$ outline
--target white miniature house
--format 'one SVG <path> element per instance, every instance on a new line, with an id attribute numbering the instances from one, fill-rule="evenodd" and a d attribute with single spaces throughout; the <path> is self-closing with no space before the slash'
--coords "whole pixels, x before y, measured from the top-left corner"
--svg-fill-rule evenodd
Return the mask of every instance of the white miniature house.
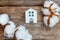
<path id="1" fill-rule="evenodd" d="M 25 11 L 25 22 L 28 23 L 32 23 L 30 22 L 37 23 L 37 11 L 31 8 Z"/>

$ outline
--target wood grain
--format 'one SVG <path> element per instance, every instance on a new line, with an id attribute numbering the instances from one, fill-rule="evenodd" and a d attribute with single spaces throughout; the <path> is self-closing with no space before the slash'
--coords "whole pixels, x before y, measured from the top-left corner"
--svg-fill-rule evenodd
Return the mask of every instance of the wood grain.
<path id="1" fill-rule="evenodd" d="M 8 5 L 9 6 L 15 6 L 26 5 L 24 6 L 28 5 L 26 6 L 30 5 L 28 6 L 32 5 L 36 5 L 34 6 L 38 5 L 42 5 L 42 4 L 45 0 L 40 1 L 42 0 L 0 0 L 0 6 L 4 6 Z"/>
<path id="2" fill-rule="evenodd" d="M 46 27 L 43 22 L 43 14 L 41 12 L 41 8 L 43 7 L 41 7 L 43 4 L 45 0 L 0 0 L 0 14 L 1 14 L 5 13 L 9 15 L 10 20 L 14 21 L 16 25 L 16 26 L 23 25 L 27 28 L 25 29 L 28 29 L 30 33 L 33 37 L 33 40 L 60 40 L 60 22 L 53 28 Z M 34 8 L 33 9 L 37 10 L 38 14 L 38 20 L 37 18 L 38 22 L 36 24 L 30 23 L 31 24 L 26 24 L 25 21 L 25 11 L 30 8 Z M 4 31 L 3 27 L 0 27 L 0 40 L 15 40 L 13 39 L 9 39 L 3 36 L 3 29 Z M 60 0 L 52 0 L 54 1 L 60 4 Z M 59 18 L 60 20 L 60 15 Z"/>
<path id="3" fill-rule="evenodd" d="M 43 19 L 43 14 L 42 16 L 41 9 L 43 7 L 37 6 L 21 6 L 19 7 L 0 7 L 0 14 L 5 13 L 7 13 L 9 15 L 10 19 L 11 20 L 15 22 L 16 26 L 22 25 L 26 26 L 26 29 L 28 29 L 30 33 L 31 35 L 32 33 L 33 39 L 40 40 L 60 40 L 60 22 L 53 28 L 52 29 L 48 27 L 45 26 L 42 19 Z M 27 24 L 25 22 L 25 16 L 24 18 L 25 12 L 24 14 L 25 10 L 30 9 L 28 8 L 32 8 L 38 11 L 38 23 L 34 24 L 33 23 Z M 1 30 L 2 32 L 0 33 L 4 32 Z M 4 28 L 0 28 L 2 29 Z M 0 35 L 2 36 L 1 34 Z M 1 37 L 0 36 L 0 38 L 1 38 Z M 3 38 L 4 38 L 5 37 L 3 37 Z M 8 40 L 8 39 L 7 38 L 7 40 Z"/>
<path id="4" fill-rule="evenodd" d="M 23 6 L 21 5 L 26 6 L 39 6 L 43 5 L 43 4 L 45 0 L 0 0 L 0 6 Z M 58 0 L 51 0 L 54 1 L 60 4 L 60 1 Z"/>

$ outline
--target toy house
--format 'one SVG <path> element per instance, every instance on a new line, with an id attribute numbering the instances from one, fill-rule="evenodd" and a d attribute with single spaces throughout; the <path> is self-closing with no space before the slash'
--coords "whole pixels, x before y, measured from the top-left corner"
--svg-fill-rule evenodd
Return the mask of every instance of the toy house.
<path id="1" fill-rule="evenodd" d="M 32 23 L 30 22 L 37 23 L 37 11 L 31 8 L 25 11 L 25 22 L 28 23 Z"/>

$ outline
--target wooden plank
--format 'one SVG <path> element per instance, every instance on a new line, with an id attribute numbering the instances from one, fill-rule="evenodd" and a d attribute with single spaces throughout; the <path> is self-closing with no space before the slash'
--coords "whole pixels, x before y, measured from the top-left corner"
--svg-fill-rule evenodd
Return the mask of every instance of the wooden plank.
<path id="1" fill-rule="evenodd" d="M 26 6 L 36 6 L 39 5 L 37 6 L 43 5 L 43 4 L 45 0 L 0 0 L 0 6 L 23 6 L 21 5 Z M 60 4 L 60 1 L 58 0 L 51 0 L 54 1 Z"/>
<path id="2" fill-rule="evenodd" d="M 10 6 L 8 5 L 13 6 L 11 5 L 16 6 L 25 5 L 29 6 L 28 5 L 30 6 L 31 5 L 42 5 L 42 4 L 45 0 L 40 1 L 42 0 L 0 0 L 0 6 L 6 6 L 6 5 Z"/>
<path id="3" fill-rule="evenodd" d="M 28 6 L 33 6 L 31 5 L 35 6 L 39 5 L 40 6 L 41 4 L 42 6 L 45 0 L 0 0 L 0 6 L 23 6 L 21 5 L 25 6 L 23 5 Z M 60 0 L 51 0 L 54 1 L 60 4 Z"/>

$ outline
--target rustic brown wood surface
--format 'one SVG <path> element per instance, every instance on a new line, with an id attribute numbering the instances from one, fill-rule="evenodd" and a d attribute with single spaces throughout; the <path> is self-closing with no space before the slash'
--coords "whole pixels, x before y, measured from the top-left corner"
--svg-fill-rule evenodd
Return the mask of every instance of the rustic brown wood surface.
<path id="1" fill-rule="evenodd" d="M 41 8 L 43 7 L 39 6 L 44 4 L 42 3 L 46 0 L 0 0 L 0 14 L 3 13 L 7 13 L 9 15 L 10 19 L 11 20 L 15 22 L 16 26 L 22 25 L 26 26 L 26 30 L 27 28 L 32 35 L 34 40 L 60 40 L 60 22 L 53 28 L 52 29 L 48 27 L 45 26 L 43 22 L 43 16 L 41 12 Z M 29 24 L 26 24 L 25 21 L 25 12 L 24 14 L 25 10 L 30 9 L 28 8 L 32 8 L 36 10 L 37 10 L 38 14 L 38 23 L 34 24 L 33 23 Z M 0 28 L 0 40 L 2 40 L 6 39 L 3 35 L 3 28 L 4 27 Z M 60 5 L 60 0 L 53 0 L 59 3 Z M 10 38 L 9 40 L 11 40 Z M 60 16 L 59 17 L 60 19 Z M 8 40 L 8 39 L 7 38 L 7 40 Z"/>
<path id="2" fill-rule="evenodd" d="M 33 39 L 44 40 L 60 40 L 60 22 L 53 28 L 52 29 L 48 27 L 44 27 L 46 26 L 44 25 L 42 20 L 43 18 L 43 16 L 40 9 L 43 7 L 37 6 L 27 6 L 29 7 L 25 6 L 22 6 L 18 7 L 0 7 L 0 13 L 7 13 L 9 15 L 10 19 L 14 21 L 16 25 L 17 26 L 21 25 L 21 24 L 27 27 L 25 28 L 28 29 L 31 34 L 32 34 L 33 38 Z M 38 11 L 38 23 L 34 24 L 26 24 L 25 21 L 25 16 L 24 18 L 25 12 L 24 14 L 25 10 L 26 10 L 30 8 L 31 7 Z M 2 36 L 1 34 L 4 32 L 0 32 L 0 36 L 1 35 L 0 37 L 5 38 L 3 37 Z M 2 29 L 4 28 L 0 28 L 1 29 Z M 0 30 L 1 31 L 3 30 Z"/>

